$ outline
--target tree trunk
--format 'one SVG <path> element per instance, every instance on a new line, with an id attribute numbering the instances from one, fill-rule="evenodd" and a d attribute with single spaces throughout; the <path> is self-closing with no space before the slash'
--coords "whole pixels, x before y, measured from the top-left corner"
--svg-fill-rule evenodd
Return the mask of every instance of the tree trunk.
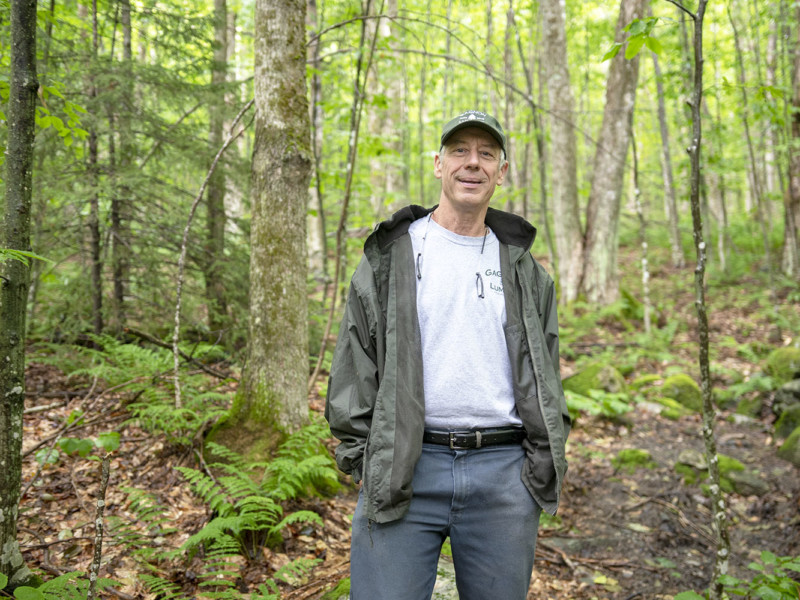
<path id="1" fill-rule="evenodd" d="M 255 10 L 255 90 L 256 106 L 255 143 L 252 165 L 252 207 L 250 285 L 250 325 L 248 359 L 241 386 L 226 426 L 229 435 L 222 437 L 226 444 L 247 454 L 273 449 L 283 436 L 296 430 L 308 422 L 307 384 L 309 364 L 308 348 L 306 276 L 306 208 L 312 161 L 305 67 L 305 0 L 257 0 Z"/>
<path id="2" fill-rule="evenodd" d="M 0 362 L 0 454 L 3 466 L 0 470 L 0 573 L 8 576 L 12 586 L 18 586 L 32 575 L 25 565 L 16 538 L 21 476 L 21 452 L 25 390 L 24 366 L 25 362 L 26 303 L 30 279 L 30 266 L 14 259 L 0 264 L 0 354 L 3 358 Z M 39 86 L 36 69 L 37 0 L 15 0 L 11 5 L 11 69 L 7 119 L 8 139 L 6 155 L 5 208 L 0 247 L 30 252 L 30 222 L 36 93 Z"/>
<path id="3" fill-rule="evenodd" d="M 800 5 L 795 10 L 795 18 L 796 36 L 793 60 L 793 91 L 791 117 L 791 142 L 789 146 L 789 186 L 788 193 L 784 195 L 784 249 L 782 261 L 782 270 L 787 276 L 797 277 L 800 272 L 800 245 L 798 241 L 798 226 L 800 226 L 800 150 L 798 150 L 798 141 L 800 141 Z"/>
<path id="4" fill-rule="evenodd" d="M 550 1 L 541 3 L 544 58 L 550 113 L 551 152 L 552 206 L 559 281 L 561 288 L 561 301 L 567 303 L 577 299 L 582 273 L 584 249 L 578 202 L 574 99 L 571 87 L 567 58 L 564 3 Z"/>
<path id="5" fill-rule="evenodd" d="M 699 0 L 697 13 L 692 15 L 694 22 L 694 34 L 693 38 L 694 60 L 693 88 L 690 103 L 692 114 L 692 137 L 688 149 L 691 163 L 690 194 L 694 241 L 696 252 L 695 287 L 696 306 L 698 317 L 699 349 L 699 362 L 703 403 L 703 431 L 710 482 L 713 511 L 713 524 L 717 540 L 712 579 L 709 591 L 711 600 L 719 600 L 722 595 L 721 576 L 727 573 L 730 555 L 726 501 L 720 486 L 719 460 L 714 432 L 715 428 L 716 412 L 713 401 L 713 391 L 710 373 L 708 321 L 705 298 L 705 285 L 706 245 L 703 235 L 703 225 L 700 208 L 701 143 L 702 139 L 701 114 L 703 85 L 703 21 L 707 0 Z"/>
<path id="6" fill-rule="evenodd" d="M 204 258 L 204 272 L 209 328 L 213 337 L 222 336 L 227 326 L 227 300 L 223 278 L 226 218 L 225 205 L 226 183 L 225 170 L 217 167 L 209 180 L 206 195 L 206 238 Z M 215 39 L 211 79 L 213 100 L 210 105 L 210 117 L 209 148 L 211 157 L 215 156 L 223 142 L 225 95 L 224 85 L 227 78 L 227 11 L 226 0 L 214 0 L 214 23 Z"/>
<path id="7" fill-rule="evenodd" d="M 103 273 L 99 207 L 99 162 L 97 123 L 93 122 L 90 126 L 88 140 L 88 168 L 91 186 L 90 194 L 89 237 L 91 264 L 92 298 L 92 314 L 93 332 L 99 336 L 104 330 L 103 307 L 103 288 L 102 273 Z M 92 52 L 93 60 L 92 69 L 96 68 L 99 43 L 97 7 L 97 0 L 92 0 L 92 29 L 93 33 Z M 96 109 L 97 88 L 92 74 L 89 81 L 89 100 L 90 112 Z"/>
<path id="8" fill-rule="evenodd" d="M 325 216 L 322 193 L 321 172 L 322 151 L 324 140 L 324 110 L 322 104 L 322 91 L 320 45 L 317 35 L 320 29 L 316 0 L 309 0 L 307 7 L 310 35 L 314 36 L 308 50 L 309 60 L 312 66 L 311 89 L 311 127 L 314 164 L 312 185 L 310 189 L 310 208 L 307 220 L 308 234 L 308 266 L 313 277 L 321 282 L 328 279 L 327 246 L 325 232 Z"/>
<path id="9" fill-rule="evenodd" d="M 621 50 L 611 61 L 608 78 L 603 119 L 594 161 L 591 190 L 587 210 L 584 270 L 582 288 L 590 302 L 606 305 L 616 300 L 619 292 L 617 265 L 618 233 L 622 189 L 634 107 L 639 65 L 639 55 L 628 61 Z M 615 38 L 619 40 L 623 35 L 622 28 L 644 14 L 644 0 L 622 0 Z"/>
<path id="10" fill-rule="evenodd" d="M 657 88 L 658 114 L 661 135 L 662 155 L 662 172 L 664 183 L 664 191 L 666 202 L 672 262 L 674 268 L 684 268 L 685 262 L 681 240 L 674 182 L 669 141 L 669 134 L 666 115 L 663 81 L 657 54 L 652 53 Z"/>

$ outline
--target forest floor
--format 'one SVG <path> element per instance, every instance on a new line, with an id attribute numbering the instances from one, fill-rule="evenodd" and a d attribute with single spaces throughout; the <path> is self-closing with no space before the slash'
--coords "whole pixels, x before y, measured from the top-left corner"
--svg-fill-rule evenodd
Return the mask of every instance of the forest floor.
<path id="1" fill-rule="evenodd" d="M 709 582 L 714 546 L 709 502 L 698 485 L 685 485 L 673 467 L 681 449 L 703 450 L 700 417 L 691 415 L 676 421 L 665 419 L 641 406 L 616 421 L 582 416 L 573 428 L 568 445 L 569 470 L 558 517 L 543 520 L 529 598 L 582 599 L 668 598 L 683 590 L 701 591 Z M 208 521 L 210 511 L 193 493 L 175 466 L 196 466 L 193 450 L 178 450 L 126 421 L 124 397 L 109 389 L 102 393 L 85 381 L 70 379 L 53 367 L 31 362 L 28 368 L 28 394 L 24 424 L 23 491 L 18 533 L 28 565 L 52 574 L 89 569 L 93 551 L 95 501 L 100 484 L 100 467 L 96 461 L 69 457 L 40 468 L 35 451 L 54 445 L 72 411 L 81 408 L 87 423 L 69 434 L 89 437 L 108 430 L 121 431 L 121 445 L 112 458 L 105 517 L 132 518 L 128 487 L 145 488 L 169 507 L 168 519 L 178 530 L 166 539 L 153 538 L 153 544 L 176 547 Z M 767 481 L 770 490 L 762 496 L 728 495 L 733 575 L 745 575 L 746 565 L 766 549 L 780 556 L 800 556 L 800 471 L 777 457 L 769 413 L 759 420 L 736 422 L 724 410 L 717 421 L 718 450 L 739 460 Z M 313 557 L 321 561 L 306 580 L 281 585 L 283 599 L 318 598 L 348 574 L 349 524 L 356 498 L 356 489 L 346 483 L 335 497 L 304 501 L 301 507 L 317 511 L 323 517 L 324 527 L 292 526 L 284 535 L 284 543 L 274 550 L 264 549 L 256 561 L 241 563 L 240 589 L 251 589 L 295 557 Z M 157 598 L 146 594 L 139 578 L 140 569 L 125 546 L 112 537 L 105 540 L 102 575 L 121 582 L 116 598 Z M 743 307 L 729 308 L 723 300 L 710 311 L 712 332 L 736 332 L 737 342 L 746 343 L 740 323 L 748 322 L 747 338 L 769 340 L 770 326 Z M 615 469 L 610 460 L 626 447 L 649 450 L 656 464 L 630 472 Z M 177 560 L 162 565 L 190 599 L 196 597 L 196 575 L 193 564 Z M 740 358 L 736 350 L 721 348 L 716 360 L 744 374 L 754 373 L 759 367 Z M 689 332 L 679 335 L 673 345 L 676 353 L 684 353 L 682 365 L 695 363 L 696 347 Z M 684 293 L 672 318 L 685 319 L 693 331 L 693 298 Z M 624 344 L 626 332 L 610 328 L 604 332 Z M 647 364 L 647 373 L 663 373 L 667 363 Z M 321 411 L 324 402 L 319 396 L 309 399 L 312 410 Z M 575 370 L 575 363 L 563 362 L 564 376 Z M 579 340 L 591 348 L 592 335 Z M 781 310 L 800 311 L 789 302 Z"/>

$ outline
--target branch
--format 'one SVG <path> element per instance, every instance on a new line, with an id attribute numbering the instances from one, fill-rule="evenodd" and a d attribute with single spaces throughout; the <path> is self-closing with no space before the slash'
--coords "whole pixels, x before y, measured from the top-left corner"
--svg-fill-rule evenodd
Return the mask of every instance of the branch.
<path id="1" fill-rule="evenodd" d="M 180 351 L 178 346 L 180 334 L 180 315 L 184 274 L 184 269 L 187 251 L 187 246 L 189 233 L 195 212 L 200 202 L 210 179 L 214 172 L 221 157 L 233 141 L 243 133 L 244 127 L 234 134 L 234 130 L 243 116 L 255 102 L 252 98 L 239 112 L 230 127 L 230 131 L 227 138 L 217 153 L 209 169 L 197 195 L 191 207 L 183 235 L 178 266 L 178 275 L 175 312 L 175 327 L 173 335 L 174 374 L 175 396 L 175 408 L 182 408 L 179 374 L 179 363 Z"/>
<path id="2" fill-rule="evenodd" d="M 106 453 L 102 461 L 101 472 L 101 483 L 96 505 L 95 528 L 94 551 L 93 559 L 89 571 L 89 578 L 90 582 L 86 600 L 94 600 L 96 596 L 96 590 L 102 556 L 103 520 L 105 505 L 105 501 L 110 471 L 110 453 Z"/>
<path id="3" fill-rule="evenodd" d="M 181 357 L 195 365 L 205 372 L 219 379 L 232 379 L 236 382 L 236 378 L 217 371 L 205 365 L 201 362 L 179 349 L 179 353 Z M 167 349 L 173 349 L 172 345 L 157 338 L 146 332 L 129 327 L 125 327 L 124 331 L 160 347 Z"/>
<path id="4" fill-rule="evenodd" d="M 673 4 L 681 10 L 690 16 L 693 20 L 697 21 L 697 15 L 688 10 L 682 3 L 676 0 L 665 0 L 668 2 Z"/>

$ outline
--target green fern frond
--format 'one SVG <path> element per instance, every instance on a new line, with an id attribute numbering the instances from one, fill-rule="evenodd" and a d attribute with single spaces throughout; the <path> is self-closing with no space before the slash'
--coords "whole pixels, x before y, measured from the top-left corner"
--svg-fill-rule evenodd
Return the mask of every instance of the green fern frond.
<path id="1" fill-rule="evenodd" d="M 160 577 L 147 574 L 139 574 L 138 578 L 145 586 L 150 593 L 163 600 L 172 600 L 180 597 L 182 592 L 181 587 L 176 584 Z"/>
<path id="2" fill-rule="evenodd" d="M 278 533 L 286 527 L 295 523 L 307 523 L 316 525 L 320 527 L 324 525 L 322 518 L 316 513 L 312 511 L 300 510 L 289 514 L 272 528 L 271 533 Z"/>

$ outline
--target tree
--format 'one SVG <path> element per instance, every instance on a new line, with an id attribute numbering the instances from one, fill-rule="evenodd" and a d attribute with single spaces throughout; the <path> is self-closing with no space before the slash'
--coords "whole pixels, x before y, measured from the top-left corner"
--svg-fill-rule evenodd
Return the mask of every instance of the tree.
<path id="1" fill-rule="evenodd" d="M 564 5 L 559 2 L 542 2 L 544 62 L 546 66 L 547 86 L 551 116 L 551 144 L 558 151 L 551 152 L 552 178 L 552 203 L 556 250 L 558 259 L 558 270 L 562 302 L 571 302 L 577 298 L 582 275 L 584 245 L 578 205 L 576 147 L 574 123 L 574 100 L 571 87 L 567 58 Z"/>
<path id="2" fill-rule="evenodd" d="M 691 162 L 690 197 L 696 255 L 695 282 L 695 304 L 698 316 L 699 350 L 699 364 L 701 376 L 703 432 L 709 474 L 713 513 L 713 525 L 716 536 L 716 548 L 712 579 L 709 591 L 711 600 L 718 600 L 723 596 L 722 576 L 728 573 L 730 554 L 730 543 L 728 533 L 726 502 L 720 484 L 719 458 L 716 447 L 715 432 L 716 411 L 714 406 L 709 357 L 709 332 L 705 293 L 706 244 L 704 240 L 700 200 L 700 186 L 702 127 L 701 115 L 703 86 L 703 24 L 707 0 L 699 0 L 695 14 L 676 2 L 677 6 L 688 14 L 694 23 L 693 45 L 694 61 L 692 94 L 689 102 L 692 119 L 692 137 L 688 150 Z"/>
<path id="3" fill-rule="evenodd" d="M 791 142 L 789 146 L 789 190 L 784 196 L 784 251 L 782 261 L 782 269 L 785 274 L 796 277 L 800 271 L 800 243 L 798 239 L 798 229 L 800 225 L 800 150 L 797 145 L 800 140 L 800 6 L 796 6 L 795 11 L 796 45 L 794 50 L 793 75 L 794 88 L 791 103 Z"/>
<path id="4" fill-rule="evenodd" d="M 619 291 L 617 263 L 618 235 L 622 187 L 625 170 L 625 161 L 630 141 L 631 122 L 634 106 L 639 67 L 639 55 L 628 60 L 621 51 L 611 61 L 607 83 L 605 108 L 594 161 L 591 188 L 587 210 L 583 280 L 582 287 L 589 301 L 607 305 L 617 299 Z M 623 28 L 637 19 L 641 19 L 644 13 L 645 0 L 622 0 L 615 35 L 618 40 L 621 35 Z"/>
<path id="5" fill-rule="evenodd" d="M 12 585 L 18 585 L 30 577 L 30 572 L 24 564 L 16 537 L 21 475 L 22 418 L 25 394 L 24 376 L 26 329 L 26 306 L 30 277 L 29 264 L 20 260 L 10 260 L 0 265 L 0 356 L 4 357 L 0 362 L 0 456 L 2 460 L 0 471 L 0 573 L 7 575 Z M 36 92 L 39 87 L 36 68 L 36 0 L 17 0 L 11 4 L 11 71 L 8 114 L 7 172 L 3 230 L 4 234 L 0 247 L 26 252 L 30 251 L 30 216 L 32 192 L 32 173 L 35 127 Z"/>
<path id="6" fill-rule="evenodd" d="M 247 454 L 273 448 L 283 435 L 298 429 L 308 421 L 307 382 L 309 368 L 306 277 L 306 209 L 312 160 L 305 68 L 305 22 L 306 6 L 304 0 L 257 0 L 255 11 L 255 94 L 256 102 L 255 143 L 252 166 L 252 205 L 248 360 L 230 417 L 218 432 L 220 441 Z"/>

